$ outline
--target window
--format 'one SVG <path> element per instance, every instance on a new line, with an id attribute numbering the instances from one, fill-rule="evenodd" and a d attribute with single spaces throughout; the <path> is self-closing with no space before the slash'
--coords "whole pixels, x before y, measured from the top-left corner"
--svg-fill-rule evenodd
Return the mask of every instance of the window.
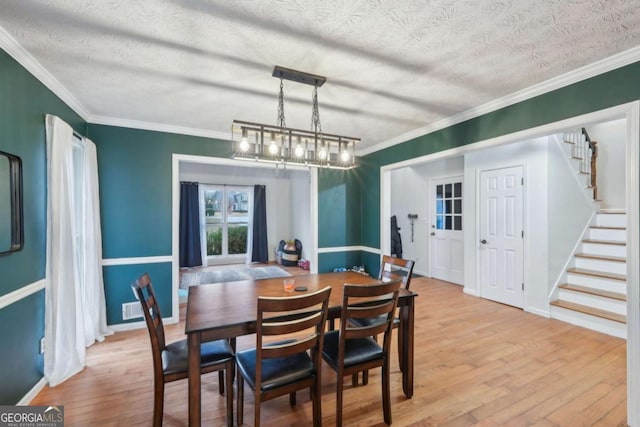
<path id="1" fill-rule="evenodd" d="M 250 206 L 251 187 L 237 187 L 201 185 L 200 200 L 203 213 L 202 217 L 204 224 L 202 228 L 203 239 L 206 243 L 206 256 L 217 258 L 247 255 L 248 230 L 251 225 Z"/>
<path id="2" fill-rule="evenodd" d="M 445 230 L 454 230 L 458 231 L 462 230 L 462 182 L 451 182 L 453 183 L 440 184 L 436 185 L 436 229 Z"/>

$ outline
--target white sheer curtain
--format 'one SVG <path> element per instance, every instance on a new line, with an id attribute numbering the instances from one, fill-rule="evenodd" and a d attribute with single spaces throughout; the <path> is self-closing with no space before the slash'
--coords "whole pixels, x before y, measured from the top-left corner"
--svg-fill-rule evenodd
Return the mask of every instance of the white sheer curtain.
<path id="1" fill-rule="evenodd" d="M 112 333 L 106 326 L 106 308 L 102 275 L 101 233 L 100 228 L 96 151 L 93 143 L 86 139 L 74 143 L 73 129 L 57 116 L 47 115 L 46 120 L 47 150 L 47 237 L 46 260 L 45 344 L 44 365 L 45 376 L 50 386 L 56 386 L 84 368 L 86 347 Z"/>
<path id="2" fill-rule="evenodd" d="M 205 202 L 204 203 L 205 197 L 206 185 L 200 185 L 200 183 L 198 187 L 199 197 L 199 210 L 201 242 L 201 249 L 202 267 L 205 267 L 209 265 L 207 246 L 206 219 Z"/>

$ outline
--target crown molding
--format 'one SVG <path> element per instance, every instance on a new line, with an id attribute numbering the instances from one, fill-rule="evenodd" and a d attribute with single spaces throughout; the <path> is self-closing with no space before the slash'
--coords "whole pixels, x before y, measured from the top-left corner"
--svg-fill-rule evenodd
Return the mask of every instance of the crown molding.
<path id="1" fill-rule="evenodd" d="M 358 150 L 357 155 L 364 156 L 459 123 L 532 98 L 635 62 L 640 61 L 640 46 L 639 46 L 577 69 L 522 90 L 446 118 L 434 123 L 397 136 L 369 147 Z M 230 140 L 230 133 L 151 122 L 132 120 L 92 114 L 50 73 L 4 29 L 0 26 L 0 47 L 4 50 L 88 123 L 123 127 L 226 140 Z"/>
<path id="2" fill-rule="evenodd" d="M 49 72 L 2 27 L 0 27 L 0 47 L 4 50 L 15 60 L 57 96 L 80 116 L 86 122 L 91 115 L 83 105 Z"/>
<path id="3" fill-rule="evenodd" d="M 585 66 L 500 98 L 470 109 L 456 115 L 448 117 L 429 125 L 411 131 L 358 151 L 357 156 L 364 156 L 372 153 L 451 126 L 535 97 L 587 79 L 630 64 L 640 60 L 640 46 L 633 48 Z"/>
<path id="4" fill-rule="evenodd" d="M 227 141 L 231 141 L 231 131 L 227 132 L 223 132 L 187 127 L 144 121 L 126 119 L 99 115 L 92 115 L 88 121 L 91 124 L 96 124 L 114 126 L 129 128 L 178 134 L 217 139 Z"/>

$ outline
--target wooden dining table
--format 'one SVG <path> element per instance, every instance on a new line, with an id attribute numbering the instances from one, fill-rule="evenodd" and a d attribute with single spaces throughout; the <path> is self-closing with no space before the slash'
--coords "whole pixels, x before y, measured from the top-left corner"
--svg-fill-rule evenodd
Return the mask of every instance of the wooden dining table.
<path id="1" fill-rule="evenodd" d="M 298 295 L 331 286 L 332 290 L 329 303 L 329 319 L 340 318 L 344 283 L 353 284 L 381 283 L 377 279 L 355 272 L 344 272 L 314 274 L 294 276 L 296 287 L 306 287 L 306 291 L 284 292 L 283 278 L 274 278 L 199 285 L 189 287 L 185 329 L 188 345 L 189 426 L 199 426 L 201 421 L 200 343 L 220 339 L 229 339 L 256 332 L 257 296 L 285 297 Z M 413 394 L 414 342 L 414 300 L 417 294 L 401 288 L 398 302 L 401 332 L 403 350 L 402 373 L 403 392 L 410 399 Z"/>

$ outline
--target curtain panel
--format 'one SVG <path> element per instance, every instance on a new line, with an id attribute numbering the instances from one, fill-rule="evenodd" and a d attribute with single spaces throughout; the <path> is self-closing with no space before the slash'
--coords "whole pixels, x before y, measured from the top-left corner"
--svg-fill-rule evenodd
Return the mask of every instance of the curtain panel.
<path id="1" fill-rule="evenodd" d="M 254 262 L 267 263 L 268 261 L 267 223 L 266 212 L 266 185 L 254 185 L 254 192 L 253 218 L 252 241 L 252 254 L 251 261 Z"/>
<path id="2" fill-rule="evenodd" d="M 97 160 L 94 143 L 87 139 L 75 141 L 72 128 L 57 116 L 47 115 L 45 120 L 46 128 L 47 175 L 47 221 L 45 291 L 45 335 L 44 374 L 50 386 L 59 384 L 84 368 L 86 347 L 112 333 L 106 326 L 106 306 L 102 276 L 101 232 L 100 228 Z"/>
<path id="3" fill-rule="evenodd" d="M 202 258 L 201 243 L 200 216 L 199 187 L 197 182 L 180 182 L 180 202 L 179 225 L 179 261 L 180 267 L 191 267 L 203 265 Z"/>

